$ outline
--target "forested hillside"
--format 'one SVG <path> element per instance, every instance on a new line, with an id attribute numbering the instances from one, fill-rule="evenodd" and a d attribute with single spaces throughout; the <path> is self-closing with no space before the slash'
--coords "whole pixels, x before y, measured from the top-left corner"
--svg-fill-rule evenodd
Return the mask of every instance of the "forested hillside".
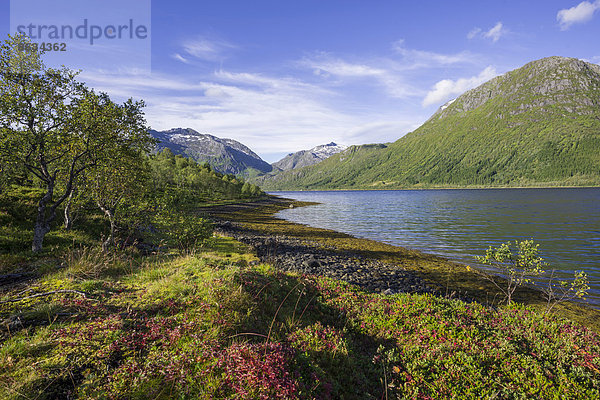
<path id="1" fill-rule="evenodd" d="M 173 154 L 168 148 L 149 158 L 152 178 L 151 183 L 157 192 L 163 196 L 171 198 L 179 206 L 191 207 L 200 205 L 204 202 L 217 202 L 221 200 L 228 200 L 250 198 L 264 195 L 260 188 L 232 174 L 224 174 L 214 171 L 208 163 L 199 163 L 189 158 Z"/>
<path id="2" fill-rule="evenodd" d="M 262 187 L 270 189 L 373 188 L 427 187 L 600 185 L 600 67 L 573 58 L 551 57 L 529 63 L 523 67 L 496 78 L 464 94 L 442 108 L 420 127 L 388 146 L 355 146 L 316 165 L 283 173 L 257 181 Z"/>

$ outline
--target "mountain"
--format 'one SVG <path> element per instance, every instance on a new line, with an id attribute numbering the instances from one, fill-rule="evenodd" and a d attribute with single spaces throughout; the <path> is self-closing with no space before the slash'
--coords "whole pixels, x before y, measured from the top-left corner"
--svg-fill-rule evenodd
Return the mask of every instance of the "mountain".
<path id="1" fill-rule="evenodd" d="M 600 66 L 572 58 L 550 57 L 528 63 L 520 68 L 497 77 L 443 105 L 420 127 L 389 145 L 353 146 L 313 166 L 283 172 L 256 182 L 266 189 L 385 188 L 420 187 L 516 186 L 600 186 Z"/>
<path id="2" fill-rule="evenodd" d="M 199 162 L 208 162 L 212 168 L 221 173 L 246 175 L 253 173 L 254 170 L 264 173 L 270 172 L 272 167 L 246 146 L 232 139 L 223 139 L 207 134 L 201 134 L 189 128 L 176 128 L 164 131 L 160 131 L 150 130 L 151 135 L 159 140 L 158 149 L 168 148 L 175 154 L 179 154 L 187 156 Z"/>
<path id="3" fill-rule="evenodd" d="M 335 154 L 339 153 L 347 148 L 347 146 L 341 145 L 332 142 L 328 144 L 317 146 L 309 150 L 303 150 L 289 154 L 282 159 L 272 164 L 275 169 L 284 171 L 299 168 L 316 164 Z"/>

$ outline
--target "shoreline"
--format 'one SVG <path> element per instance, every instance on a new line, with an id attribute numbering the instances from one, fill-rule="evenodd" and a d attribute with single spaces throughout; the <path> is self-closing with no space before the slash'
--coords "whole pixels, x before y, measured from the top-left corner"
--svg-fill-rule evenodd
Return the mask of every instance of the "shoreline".
<path id="1" fill-rule="evenodd" d="M 292 200 L 271 195 L 269 198 L 251 202 L 208 207 L 199 210 L 215 221 L 218 229 L 224 234 L 239 237 L 242 241 L 254 247 L 261 260 L 276 264 L 279 269 L 326 276 L 356 284 L 366 290 L 382 293 L 389 289 L 388 294 L 412 291 L 410 286 L 415 286 L 415 292 L 430 293 L 440 296 L 457 297 L 466 301 L 476 301 L 487 306 L 496 306 L 502 295 L 493 284 L 474 272 L 468 270 L 466 266 L 443 257 L 404 248 L 327 229 L 312 227 L 287 221 L 273 215 L 279 211 L 287 208 L 305 206 L 317 203 Z M 600 333 L 600 311 L 587 305 L 565 302 L 557 305 L 554 309 L 556 314 L 576 321 Z M 541 291 L 528 287 L 520 287 L 513 296 L 514 300 L 543 312 L 546 304 Z M 398 272 L 397 278 L 391 272 Z M 404 281 L 413 282 L 407 286 Z"/>
<path id="2" fill-rule="evenodd" d="M 428 285 L 425 281 L 411 272 L 392 264 L 366 258 L 356 253 L 349 251 L 338 251 L 321 247 L 318 243 L 312 243 L 285 236 L 275 236 L 260 233 L 244 227 L 239 223 L 221 220 L 216 222 L 216 232 L 224 236 L 230 237 L 248 246 L 262 262 L 274 265 L 279 270 L 303 274 L 324 276 L 353 284 L 367 291 L 389 295 L 399 293 L 437 294 L 436 290 Z"/>
<path id="3" fill-rule="evenodd" d="M 328 189 L 280 189 L 274 190 L 268 189 L 266 193 L 289 192 L 326 192 L 349 191 L 408 191 L 431 190 L 496 190 L 519 189 L 600 189 L 600 185 L 596 186 L 502 186 L 492 187 L 488 186 L 450 187 L 418 187 L 396 188 L 350 188 L 336 189 L 332 188 Z"/>

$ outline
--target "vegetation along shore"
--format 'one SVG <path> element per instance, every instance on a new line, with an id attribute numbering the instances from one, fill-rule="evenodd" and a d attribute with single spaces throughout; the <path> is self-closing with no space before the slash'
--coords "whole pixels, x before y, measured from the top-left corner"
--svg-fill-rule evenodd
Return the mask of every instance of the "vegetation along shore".
<path id="1" fill-rule="evenodd" d="M 325 274 L 367 287 L 371 291 L 380 292 L 397 283 L 366 266 L 369 261 L 379 262 L 391 269 L 408 275 L 418 283 L 418 290 L 432 292 L 445 297 L 459 297 L 468 301 L 474 300 L 486 305 L 496 305 L 502 302 L 503 292 L 479 271 L 469 266 L 451 261 L 445 258 L 372 240 L 357 238 L 347 234 L 291 222 L 272 216 L 282 209 L 310 205 L 310 203 L 274 197 L 269 200 L 244 204 L 211 207 L 207 211 L 208 215 L 221 223 L 216 225 L 223 231 L 256 248 L 264 260 L 284 260 L 284 267 L 303 273 L 308 272 Z M 600 311 L 582 304 L 570 303 L 559 303 L 555 309 L 557 313 L 577 321 L 595 330 L 600 331 Z M 548 303 L 543 292 L 528 286 L 519 286 L 513 295 L 515 301 L 526 304 L 543 312 Z M 352 260 L 360 259 L 367 260 L 364 267 L 350 268 L 354 271 L 361 269 L 364 280 L 345 273 L 345 265 L 340 265 L 339 260 L 321 263 L 315 253 L 320 251 L 326 259 L 332 252 Z M 292 246 L 302 242 L 305 247 L 297 253 L 303 257 L 288 256 L 291 239 Z M 304 262 L 313 259 L 318 263 Z M 365 280 L 370 283 L 359 283 Z"/>

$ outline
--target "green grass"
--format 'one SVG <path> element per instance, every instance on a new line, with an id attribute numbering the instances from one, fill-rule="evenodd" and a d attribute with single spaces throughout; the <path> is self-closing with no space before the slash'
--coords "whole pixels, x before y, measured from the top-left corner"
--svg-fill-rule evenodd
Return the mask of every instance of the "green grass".
<path id="1" fill-rule="evenodd" d="M 69 292 L 0 305 L 0 319 L 20 318 L 21 323 L 9 330 L 3 327 L 0 354 L 0 399 L 90 398 L 290 399 L 335 398 L 568 398 L 599 399 L 600 381 L 600 336 L 575 323 L 552 316 L 544 316 L 525 306 L 504 307 L 494 310 L 481 305 L 427 295 L 402 294 L 387 296 L 363 292 L 354 286 L 331 279 L 277 272 L 271 265 L 262 264 L 241 244 L 227 238 L 214 238 L 209 248 L 183 255 L 170 253 L 143 258 L 134 253 L 104 256 L 87 249 L 67 259 L 67 266 L 30 285 L 27 294 L 66 288 L 88 292 L 88 298 Z M 2 300 L 23 296 L 22 288 L 3 294 Z M 98 269 L 96 265 L 116 263 L 119 267 Z"/>
<path id="2" fill-rule="evenodd" d="M 592 330 L 557 316 L 546 316 L 526 306 L 492 308 L 439 297 L 404 294 L 384 296 L 364 292 L 351 285 L 330 279 L 278 272 L 277 266 L 259 262 L 246 245 L 229 238 L 213 237 L 192 248 L 162 247 L 146 256 L 131 246 L 105 254 L 99 248 L 100 220 L 93 217 L 80 221 L 80 230 L 56 232 L 57 242 L 40 256 L 19 248 L 1 253 L 2 272 L 33 272 L 35 278 L 6 288 L 0 294 L 0 399 L 53 399 L 57 398 L 106 399 L 246 399 L 499 398 L 600 398 L 600 338 Z M 357 239 L 339 233 L 299 226 L 272 218 L 271 214 L 287 202 L 259 207 L 243 204 L 202 210 L 209 213 L 220 210 L 232 218 L 272 234 L 284 234 L 321 242 L 325 246 L 357 250 L 366 256 L 394 260 L 422 272 L 433 266 L 447 268 L 439 260 L 417 253 Z M 26 231 L 26 213 L 19 220 L 18 202 L 7 202 L 0 209 L 7 210 L 7 238 L 0 238 L 0 245 L 5 245 L 13 234 Z M 15 195 L 23 201 L 27 193 Z"/>
<path id="3" fill-rule="evenodd" d="M 31 247 L 37 202 L 43 194 L 43 189 L 13 185 L 0 193 L 0 274 L 29 272 L 34 273 L 44 272 L 48 269 L 53 270 L 58 264 L 57 259 L 76 244 L 83 246 L 91 246 L 96 244 L 98 240 L 107 230 L 107 223 L 99 213 L 92 213 L 80 217 L 77 221 L 76 228 L 70 231 L 64 230 L 60 225 L 62 219 L 60 213 L 52 230 L 44 237 L 44 251 L 39 254 L 35 254 L 31 251 Z"/>

